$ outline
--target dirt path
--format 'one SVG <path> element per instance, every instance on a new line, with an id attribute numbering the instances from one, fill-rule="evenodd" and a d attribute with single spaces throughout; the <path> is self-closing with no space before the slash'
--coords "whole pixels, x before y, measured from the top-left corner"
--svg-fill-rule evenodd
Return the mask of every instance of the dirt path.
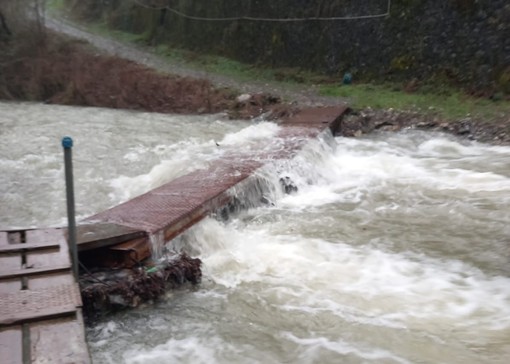
<path id="1" fill-rule="evenodd" d="M 79 39 L 86 40 L 97 48 L 108 54 L 130 60 L 159 71 L 184 77 L 189 77 L 208 80 L 215 86 L 220 88 L 224 87 L 236 90 L 241 94 L 257 94 L 262 93 L 277 96 L 289 103 L 296 103 L 302 106 L 312 106 L 345 104 L 346 100 L 339 98 L 320 96 L 317 91 L 309 86 L 294 86 L 287 84 L 283 85 L 276 82 L 268 83 L 254 81 L 242 82 L 223 75 L 214 74 L 171 61 L 154 53 L 151 48 L 122 42 L 89 32 L 78 24 L 65 20 L 47 17 L 46 26 L 52 30 Z"/>

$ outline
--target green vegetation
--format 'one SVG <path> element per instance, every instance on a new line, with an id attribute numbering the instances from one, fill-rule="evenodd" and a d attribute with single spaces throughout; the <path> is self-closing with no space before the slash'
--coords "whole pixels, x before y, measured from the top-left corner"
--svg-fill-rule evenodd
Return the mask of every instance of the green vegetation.
<path id="1" fill-rule="evenodd" d="M 65 0 L 47 0 L 46 3 L 48 10 L 60 10 L 58 11 L 65 9 Z"/>
<path id="2" fill-rule="evenodd" d="M 245 71 L 241 65 L 222 57 L 212 57 L 205 55 L 199 55 L 194 52 L 187 50 L 173 48 L 167 45 L 160 44 L 155 49 L 155 53 L 173 63 L 186 64 L 192 68 L 215 73 L 228 75 L 243 78 Z"/>
<path id="3" fill-rule="evenodd" d="M 495 97 L 494 100 L 472 97 L 466 94 L 462 90 L 434 85 L 426 85 L 406 93 L 404 86 L 397 84 L 363 84 L 341 85 L 341 77 L 333 78 L 296 68 L 281 68 L 275 69 L 246 64 L 230 59 L 218 56 L 201 54 L 188 50 L 174 48 L 165 44 L 160 44 L 146 49 L 166 59 L 170 63 L 185 66 L 192 69 L 230 78 L 238 82 L 256 82 L 271 85 L 274 89 L 295 90 L 306 88 L 315 88 L 321 96 L 337 97 L 347 101 L 355 108 L 371 107 L 375 109 L 389 108 L 435 114 L 445 119 L 459 119 L 469 115 L 481 117 L 488 119 L 510 114 L 510 100 L 506 100 L 502 97 Z M 87 28 L 94 33 L 113 38 L 122 42 L 146 46 L 150 43 L 151 36 L 148 31 L 138 34 L 117 30 L 113 30 L 104 22 L 86 23 Z M 405 67 L 413 60 L 402 57 L 393 61 L 395 67 Z M 52 0 L 48 3 L 52 10 L 59 11 L 62 7 L 64 0 Z M 506 72 L 499 81 L 506 86 L 510 78 Z"/>
<path id="4" fill-rule="evenodd" d="M 160 45 L 155 48 L 155 53 L 174 63 L 185 64 L 189 67 L 206 72 L 230 77 L 240 82 L 246 81 L 250 82 L 256 81 L 282 88 L 291 89 L 317 87 L 321 95 L 346 99 L 355 108 L 371 107 L 377 109 L 385 109 L 389 108 L 437 114 L 446 119 L 456 119 L 465 117 L 469 115 L 491 118 L 510 113 L 510 101 L 501 100 L 495 101 L 484 98 L 476 98 L 468 95 L 459 90 L 429 86 L 426 91 L 406 92 L 399 85 L 373 85 L 369 84 L 347 85 L 341 85 L 339 81 L 306 71 L 298 69 L 271 69 L 244 64 L 224 57 L 209 55 L 202 55 L 186 50 L 175 49 L 165 45 Z M 129 33 L 108 30 L 109 34 L 123 41 L 129 40 Z"/>
<path id="5" fill-rule="evenodd" d="M 501 75 L 498 81 L 499 85 L 503 92 L 510 94 L 510 67 L 507 67 L 507 68 Z"/>
<path id="6" fill-rule="evenodd" d="M 90 32 L 107 37 L 113 38 L 124 43 L 129 43 L 142 44 L 146 42 L 147 36 L 147 32 L 142 33 L 138 34 L 109 28 L 103 23 L 95 22 L 97 23 L 88 23 L 87 28 Z"/>
<path id="7" fill-rule="evenodd" d="M 377 85 L 362 84 L 358 85 L 329 85 L 320 87 L 320 91 L 322 95 L 341 97 L 349 99 L 353 107 L 358 108 L 370 107 L 375 108 L 391 108 L 403 110 L 414 110 L 429 113 L 436 113 L 441 116 L 448 119 L 456 119 L 464 117 L 469 114 L 475 116 L 481 116 L 485 118 L 490 118 L 498 116 L 502 114 L 510 114 L 510 102 L 505 100 L 495 101 L 483 98 L 476 98 L 465 94 L 458 90 L 431 89 L 426 91 L 418 91 L 410 93 L 401 90 L 397 87 L 392 87 L 388 85 Z"/>
<path id="8" fill-rule="evenodd" d="M 165 59 L 170 63 L 184 65 L 192 69 L 230 77 L 240 82 L 245 81 L 253 81 L 258 80 L 265 83 L 273 83 L 284 80 L 286 84 L 298 83 L 305 77 L 296 75 L 301 74 L 306 75 L 306 78 L 311 78 L 311 74 L 295 70 L 269 69 L 246 64 L 224 57 L 212 55 L 199 54 L 189 50 L 173 48 L 165 44 L 160 44 L 153 47 L 148 46 L 149 40 L 147 32 L 137 34 L 109 28 L 105 22 L 98 22 L 94 23 L 87 23 L 86 26 L 89 31 L 102 36 L 109 37 L 124 43 L 147 47 L 147 51 L 150 51 Z"/>
<path id="9" fill-rule="evenodd" d="M 250 81 L 257 80 L 271 80 L 273 71 L 266 68 L 259 68 L 232 60 L 224 57 L 205 55 L 196 60 L 195 64 L 202 67 L 205 71 L 219 74 L 231 77 L 241 81 L 242 80 Z"/>

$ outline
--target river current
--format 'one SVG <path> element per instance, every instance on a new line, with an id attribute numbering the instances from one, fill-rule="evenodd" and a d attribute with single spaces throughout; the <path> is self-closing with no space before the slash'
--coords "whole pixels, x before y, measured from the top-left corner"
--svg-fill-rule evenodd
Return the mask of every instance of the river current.
<path id="1" fill-rule="evenodd" d="M 309 143 L 293 161 L 260 171 L 261 177 L 274 184 L 276 190 L 265 198 L 271 203 L 242 212 L 226 221 L 208 218 L 172 242 L 175 250 L 183 249 L 203 260 L 203 282 L 197 287 L 170 292 L 162 300 L 111 316 L 86 330 L 94 363 L 506 363 L 510 355 L 510 149 L 457 139 L 445 134 L 406 131 L 395 134 L 381 133 L 354 139 L 327 136 Z M 74 155 L 76 200 L 79 216 L 88 216 L 198 168 L 202 168 L 229 151 L 256 145 L 260 139 L 274 137 L 279 127 L 269 122 L 228 121 L 221 116 L 180 116 L 30 104 L 0 103 L 0 228 L 62 225 L 65 221 L 64 184 L 60 138 L 67 134 L 75 139 Z M 279 177 L 289 177 L 299 189 L 288 196 L 277 190 Z"/>

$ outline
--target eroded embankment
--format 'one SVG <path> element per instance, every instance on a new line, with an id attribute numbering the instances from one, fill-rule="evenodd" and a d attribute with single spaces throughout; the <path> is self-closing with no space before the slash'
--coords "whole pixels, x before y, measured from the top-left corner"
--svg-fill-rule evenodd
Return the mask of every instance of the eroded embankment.
<path id="1" fill-rule="evenodd" d="M 290 108 L 281 105 L 280 99 L 269 95 L 261 94 L 239 99 L 235 91 L 227 88 L 217 88 L 208 80 L 164 74 L 129 60 L 103 54 L 84 43 L 67 39 L 52 33 L 49 33 L 36 44 L 30 42 L 15 44 L 4 43 L 9 51 L 0 57 L 0 99 L 23 101 L 38 101 L 67 105 L 92 106 L 166 113 L 198 114 L 215 113 L 227 111 L 232 118 L 248 118 L 272 111 L 276 118 L 285 115 Z"/>

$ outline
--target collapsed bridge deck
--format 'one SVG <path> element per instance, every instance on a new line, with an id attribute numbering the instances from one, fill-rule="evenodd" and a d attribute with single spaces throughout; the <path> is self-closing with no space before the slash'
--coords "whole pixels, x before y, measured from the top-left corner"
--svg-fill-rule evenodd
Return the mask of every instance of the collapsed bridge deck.
<path id="1" fill-rule="evenodd" d="M 228 155 L 216 161 L 208 169 L 202 169 L 180 177 L 162 186 L 119 205 L 90 217 L 85 221 L 90 224 L 81 227 L 90 232 L 97 230 L 96 224 L 115 226 L 119 229 L 132 229 L 131 233 L 137 230 L 150 235 L 160 234 L 162 241 L 168 241 L 208 215 L 231 202 L 232 196 L 228 191 L 253 175 L 256 170 L 273 161 L 290 159 L 311 139 L 316 137 L 328 127 L 334 132 L 338 128 L 341 118 L 348 108 L 341 106 L 335 107 L 313 108 L 304 110 L 282 122 L 278 135 L 257 148 L 257 150 L 239 151 Z M 104 257 L 111 262 L 115 260 L 115 254 L 137 252 L 138 257 L 129 257 L 129 260 L 136 260 L 149 253 L 145 243 L 139 239 L 134 242 L 108 249 Z M 97 241 L 81 241 L 80 247 L 82 251 L 97 247 Z"/>

